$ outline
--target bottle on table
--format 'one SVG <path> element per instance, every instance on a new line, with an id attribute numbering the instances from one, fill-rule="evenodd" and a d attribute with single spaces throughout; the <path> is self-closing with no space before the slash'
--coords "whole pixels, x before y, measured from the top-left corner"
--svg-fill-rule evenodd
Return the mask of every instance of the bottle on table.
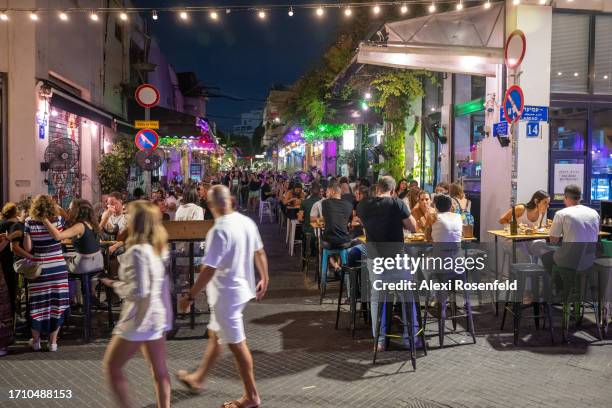
<path id="1" fill-rule="evenodd" d="M 512 218 L 510 226 L 510 234 L 513 235 L 517 235 L 518 233 L 518 224 L 516 214 L 516 209 L 514 205 L 512 207 Z"/>

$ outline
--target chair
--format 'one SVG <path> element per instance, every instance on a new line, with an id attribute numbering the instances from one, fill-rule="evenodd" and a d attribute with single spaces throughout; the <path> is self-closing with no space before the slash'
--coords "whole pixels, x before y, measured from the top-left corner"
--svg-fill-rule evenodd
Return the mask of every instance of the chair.
<path id="1" fill-rule="evenodd" d="M 545 318 L 549 323 L 549 331 L 551 339 L 551 344 L 554 344 L 554 336 L 552 316 L 552 307 L 550 301 L 551 289 L 548 271 L 543 266 L 533 263 L 517 263 L 511 265 L 510 276 L 511 280 L 516 280 L 517 284 L 517 289 L 513 294 L 507 293 L 502 317 L 501 330 L 504 330 L 506 316 L 508 311 L 513 314 L 513 324 L 514 344 L 518 345 L 520 330 L 520 326 L 523 315 L 522 310 L 531 305 L 523 305 L 523 300 L 527 279 L 531 280 L 534 296 L 537 296 L 538 302 L 534 301 L 532 305 L 534 312 L 534 316 L 524 316 L 534 318 L 536 329 L 539 329 L 540 309 L 540 304 L 543 305 L 545 312 Z M 542 280 L 542 286 L 540 286 L 540 280 Z"/>
<path id="2" fill-rule="evenodd" d="M 105 272 L 101 269 L 85 273 L 71 273 L 70 276 L 81 281 L 81 285 L 83 300 L 83 315 L 84 319 L 83 330 L 83 339 L 84 343 L 89 343 L 91 335 L 91 322 L 92 318 L 91 313 L 91 279 L 94 275 Z M 110 305 L 110 298 L 106 300 Z"/>
<path id="3" fill-rule="evenodd" d="M 267 215 L 271 223 L 275 222 L 274 221 L 274 217 L 272 208 L 272 204 L 268 201 L 263 200 L 259 200 L 259 220 L 261 225 L 264 216 Z"/>
<path id="4" fill-rule="evenodd" d="M 594 268 L 597 275 L 597 289 L 598 287 L 597 295 L 599 314 L 598 319 L 600 322 L 600 330 L 603 337 L 607 337 L 608 331 L 609 309 L 609 295 L 608 286 L 611 280 L 610 277 L 612 273 L 612 258 L 597 258 L 594 263 Z"/>
<path id="5" fill-rule="evenodd" d="M 291 219 L 288 224 L 289 236 L 288 242 L 289 244 L 289 256 L 293 256 L 294 252 L 294 248 L 296 244 L 300 244 L 301 245 L 303 244 L 301 239 L 297 240 L 295 239 L 296 235 L 296 232 L 298 225 L 301 225 L 297 219 Z"/>
<path id="6" fill-rule="evenodd" d="M 327 280 L 327 276 L 328 260 L 331 255 L 340 255 L 341 261 L 341 265 L 348 265 L 348 247 L 349 243 L 346 248 L 333 249 L 322 247 L 321 264 L 320 289 L 321 290 L 320 303 L 321 305 L 326 292 Z"/>

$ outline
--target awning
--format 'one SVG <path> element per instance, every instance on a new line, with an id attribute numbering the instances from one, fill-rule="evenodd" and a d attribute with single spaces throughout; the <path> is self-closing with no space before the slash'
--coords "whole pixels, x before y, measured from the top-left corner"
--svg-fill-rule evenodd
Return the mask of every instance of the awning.
<path id="1" fill-rule="evenodd" d="M 401 21 L 385 24 L 388 40 L 383 43 L 366 42 L 361 44 L 357 58 L 358 63 L 377 65 L 399 68 L 422 69 L 433 71 L 468 74 L 494 76 L 497 64 L 503 63 L 504 32 L 504 2 L 491 5 L 489 9 L 479 6 Z"/>

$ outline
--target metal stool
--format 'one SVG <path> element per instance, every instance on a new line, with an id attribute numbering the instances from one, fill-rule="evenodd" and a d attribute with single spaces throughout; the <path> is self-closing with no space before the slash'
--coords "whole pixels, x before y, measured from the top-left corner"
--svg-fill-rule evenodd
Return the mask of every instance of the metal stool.
<path id="1" fill-rule="evenodd" d="M 271 224 L 275 221 L 273 219 L 274 217 L 272 209 L 272 206 L 270 202 L 263 200 L 259 200 L 259 220 L 261 225 L 264 215 L 267 215 L 270 221 Z"/>
<path id="2" fill-rule="evenodd" d="M 70 276 L 80 280 L 81 281 L 81 285 L 83 300 L 83 315 L 84 319 L 83 330 L 83 340 L 86 344 L 90 342 L 91 332 L 91 279 L 94 275 L 105 272 L 101 269 L 84 273 L 71 273 Z M 106 301 L 110 304 L 110 298 Z"/>
<path id="3" fill-rule="evenodd" d="M 610 280 L 611 282 L 610 276 L 612 273 L 612 258 L 597 258 L 594 263 L 594 268 L 597 274 L 597 285 L 598 289 L 597 294 L 599 310 L 600 331 L 601 331 L 603 337 L 607 337 L 608 332 L 609 310 L 609 298 L 608 287 Z"/>
<path id="4" fill-rule="evenodd" d="M 536 329 L 539 329 L 540 309 L 540 303 L 544 306 L 545 312 L 545 320 L 548 320 L 551 340 L 551 344 L 554 344 L 554 333 L 552 317 L 552 308 L 550 302 L 546 301 L 550 294 L 550 283 L 547 270 L 542 265 L 531 263 L 519 263 L 511 265 L 511 279 L 517 280 L 517 290 L 514 294 L 512 303 L 508 299 L 510 298 L 507 293 L 502 317 L 501 330 L 504 330 L 505 321 L 507 312 L 513 313 L 513 324 L 514 344 L 518 345 L 520 330 L 520 324 L 522 317 L 522 310 L 530 305 L 523 306 L 523 298 L 527 279 L 530 278 L 534 289 L 534 294 L 538 295 L 540 302 L 533 302 L 534 315 L 525 317 L 534 317 Z M 542 280 L 543 294 L 540 290 L 540 277 Z"/>
<path id="5" fill-rule="evenodd" d="M 350 304 L 350 309 L 349 309 L 351 321 L 350 326 L 352 337 L 355 337 L 355 332 L 357 317 L 357 303 L 360 302 L 362 307 L 360 312 L 364 313 L 366 324 L 368 315 L 367 304 L 364 298 L 364 294 L 360 292 L 361 274 L 361 266 L 350 267 L 348 266 L 343 266 L 341 273 L 337 310 L 335 325 L 335 329 L 338 330 L 342 302 L 342 298 L 344 291 L 344 283 L 347 273 L 350 284 L 348 286 L 350 290 L 349 296 Z"/>
<path id="6" fill-rule="evenodd" d="M 323 248 L 322 251 L 321 269 L 320 284 L 321 295 L 320 298 L 320 303 L 321 305 L 326 292 L 327 280 L 327 276 L 328 260 L 330 255 L 334 255 L 336 254 L 340 255 L 341 261 L 341 265 L 347 265 L 348 261 L 348 248 L 332 249 L 327 248 Z"/>

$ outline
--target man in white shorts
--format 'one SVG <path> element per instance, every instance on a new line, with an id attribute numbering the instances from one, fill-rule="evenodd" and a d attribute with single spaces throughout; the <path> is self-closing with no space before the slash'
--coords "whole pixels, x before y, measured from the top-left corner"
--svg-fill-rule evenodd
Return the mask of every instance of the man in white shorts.
<path id="1" fill-rule="evenodd" d="M 227 345 L 234 355 L 245 390 L 244 394 L 240 399 L 224 403 L 223 408 L 250 408 L 257 407 L 262 403 L 256 388 L 253 370 L 253 360 L 246 342 L 243 320 L 243 309 L 251 299 L 261 300 L 266 293 L 269 281 L 267 259 L 256 224 L 249 218 L 233 210 L 230 190 L 225 185 L 214 185 L 208 193 L 208 203 L 215 220 L 215 225 L 208 233 L 206 239 L 206 253 L 203 259 L 200 274 L 190 291 L 182 296 L 179 303 L 180 310 L 187 311 L 200 291 L 206 286 L 207 299 L 211 310 L 211 318 L 208 326 L 209 339 L 204 356 L 198 368 L 191 373 L 181 369 L 177 374 L 178 379 L 193 392 L 201 392 L 208 374 L 222 350 L 222 345 Z M 256 285 L 254 263 L 259 273 L 259 280 Z"/>

